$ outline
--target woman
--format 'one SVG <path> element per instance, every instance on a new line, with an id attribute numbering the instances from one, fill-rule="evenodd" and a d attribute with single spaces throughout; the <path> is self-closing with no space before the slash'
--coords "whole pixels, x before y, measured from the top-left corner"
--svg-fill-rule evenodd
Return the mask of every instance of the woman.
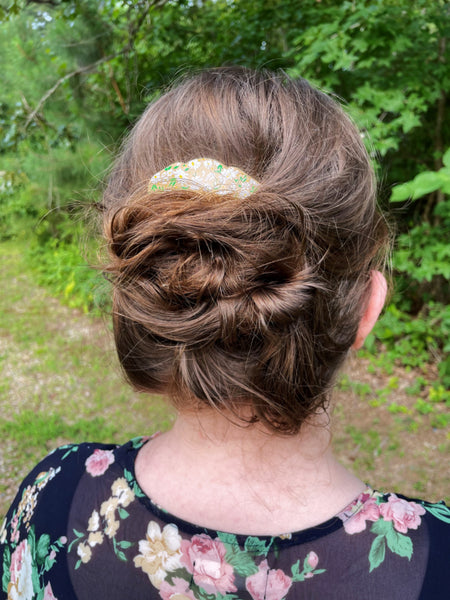
<path id="1" fill-rule="evenodd" d="M 303 81 L 292 81 L 283 75 L 229 68 L 210 70 L 182 83 L 149 106 L 131 133 L 112 171 L 102 204 L 109 261 L 105 269 L 113 284 L 113 321 L 118 355 L 129 382 L 138 390 L 165 394 L 179 412 L 172 430 L 117 447 L 94 444 L 68 445 L 46 458 L 24 482 L 2 528 L 3 598 L 214 599 L 387 598 L 392 599 L 449 598 L 450 581 L 444 567 L 449 548 L 449 511 L 445 506 L 374 491 L 340 465 L 330 449 L 329 414 L 330 393 L 336 373 L 351 348 L 360 348 L 383 307 L 387 285 L 381 271 L 388 245 L 388 231 L 376 207 L 374 176 L 359 133 L 335 102 Z"/>

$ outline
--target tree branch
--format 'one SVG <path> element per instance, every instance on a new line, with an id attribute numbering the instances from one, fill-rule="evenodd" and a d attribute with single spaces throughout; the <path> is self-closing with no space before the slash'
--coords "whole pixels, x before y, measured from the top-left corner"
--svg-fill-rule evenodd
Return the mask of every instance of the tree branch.
<path id="1" fill-rule="evenodd" d="M 130 26 L 128 32 L 128 42 L 119 52 L 105 56 L 90 64 L 71 71 L 56 81 L 56 83 L 42 96 L 32 112 L 29 115 L 25 123 L 24 129 L 26 130 L 30 124 L 36 117 L 44 104 L 58 89 L 66 81 L 80 74 L 90 72 L 94 70 L 100 65 L 110 61 L 118 56 L 125 55 L 132 50 L 134 43 L 134 38 L 142 26 L 146 18 L 151 7 L 161 8 L 168 0 L 144 0 L 143 9 L 139 16 L 135 22 L 130 21 Z M 136 5 L 132 3 L 129 6 L 129 12 L 136 9 Z M 36 2 L 38 3 L 45 2 L 48 0 L 28 0 L 30 3 Z M 50 0 L 51 3 L 55 0 Z"/>
<path id="2" fill-rule="evenodd" d="M 57 90 L 64 82 L 77 75 L 92 71 L 101 64 L 109 61 L 124 53 L 124 49 L 120 52 L 103 57 L 95 62 L 77 69 L 68 73 L 59 79 L 57 81 L 50 89 L 46 91 L 26 120 L 24 128 L 27 129 L 30 124 L 36 117 L 43 105 Z"/>

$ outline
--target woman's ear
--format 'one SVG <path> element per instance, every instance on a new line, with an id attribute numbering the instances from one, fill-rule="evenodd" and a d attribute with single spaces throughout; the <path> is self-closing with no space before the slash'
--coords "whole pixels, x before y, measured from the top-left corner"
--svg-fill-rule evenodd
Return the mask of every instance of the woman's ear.
<path id="1" fill-rule="evenodd" d="M 353 349 L 357 350 L 361 348 L 366 338 L 374 326 L 379 316 L 384 305 L 387 291 L 387 283 L 383 274 L 378 271 L 371 271 L 371 289 L 368 303 L 359 325 L 355 340 L 351 347 Z"/>

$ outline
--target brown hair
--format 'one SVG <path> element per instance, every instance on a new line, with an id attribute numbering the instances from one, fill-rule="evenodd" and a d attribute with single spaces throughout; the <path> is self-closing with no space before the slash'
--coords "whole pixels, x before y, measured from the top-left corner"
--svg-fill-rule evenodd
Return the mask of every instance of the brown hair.
<path id="1" fill-rule="evenodd" d="M 383 262 L 388 237 L 385 222 L 376 209 L 374 177 L 360 134 L 338 104 L 304 80 L 293 81 L 283 74 L 237 68 L 212 69 L 188 79 L 151 104 L 133 129 L 113 169 L 104 196 L 104 230 L 111 256 L 106 270 L 113 281 L 113 318 L 117 351 L 128 380 L 139 390 L 167 393 L 179 409 L 199 408 L 205 405 L 242 417 L 242 406 L 273 431 L 295 433 L 309 416 L 326 406 L 334 376 L 354 340 L 366 297 L 371 270 Z M 224 164 L 239 167 L 260 183 L 258 190 L 242 201 L 235 196 L 188 190 L 148 192 L 148 182 L 152 175 L 174 162 L 186 162 L 199 157 L 213 158 Z"/>

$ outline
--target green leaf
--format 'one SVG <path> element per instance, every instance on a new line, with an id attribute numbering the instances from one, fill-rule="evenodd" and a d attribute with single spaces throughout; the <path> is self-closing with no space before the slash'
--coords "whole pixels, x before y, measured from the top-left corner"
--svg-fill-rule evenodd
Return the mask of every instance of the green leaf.
<path id="1" fill-rule="evenodd" d="M 399 202 L 404 201 L 412 197 L 414 192 L 411 182 L 402 184 L 394 186 L 391 193 L 390 202 Z"/>
<path id="2" fill-rule="evenodd" d="M 297 577 L 300 573 L 299 568 L 300 564 L 300 560 L 299 560 L 294 564 L 292 565 L 291 570 L 291 571 L 293 578 Z"/>
<path id="3" fill-rule="evenodd" d="M 219 531 L 218 534 L 219 539 L 225 544 L 228 545 L 238 546 L 237 538 L 236 535 L 230 533 L 222 532 Z"/>
<path id="4" fill-rule="evenodd" d="M 36 564 L 32 564 L 32 571 L 31 576 L 33 587 L 33 589 L 35 593 L 39 592 L 39 591 L 41 587 L 39 577 L 39 575 Z"/>
<path id="5" fill-rule="evenodd" d="M 10 572 L 11 556 L 9 547 L 5 545 L 3 552 L 3 566 L 2 585 L 2 589 L 6 594 L 8 587 L 10 580 Z"/>
<path id="6" fill-rule="evenodd" d="M 194 585 L 195 584 L 190 584 L 190 590 L 192 591 L 195 598 L 198 598 L 198 600 L 216 600 L 216 598 L 215 594 L 208 594 L 202 587 Z"/>
<path id="7" fill-rule="evenodd" d="M 124 508 L 119 506 L 118 509 L 118 513 L 121 519 L 125 519 L 129 517 L 130 516 L 128 512 Z"/>
<path id="8" fill-rule="evenodd" d="M 371 525 L 371 532 L 376 534 L 379 535 L 387 535 L 392 529 L 393 531 L 393 525 L 392 521 L 386 521 L 381 517 Z"/>
<path id="9" fill-rule="evenodd" d="M 116 550 L 115 553 L 116 555 L 121 561 L 126 562 L 127 562 L 127 559 L 124 553 L 120 550 Z"/>
<path id="10" fill-rule="evenodd" d="M 273 537 L 268 544 L 257 537 L 250 536 L 246 539 L 244 547 L 246 551 L 256 556 L 260 555 L 267 556 L 268 553 L 273 542 Z"/>
<path id="11" fill-rule="evenodd" d="M 313 566 L 312 568 L 308 561 L 309 554 L 307 554 L 304 560 L 303 565 L 303 573 L 305 573 L 313 571 Z"/>
<path id="12" fill-rule="evenodd" d="M 450 508 L 448 507 L 442 502 L 431 504 L 425 502 L 423 505 L 425 509 L 437 518 L 446 523 L 450 523 Z"/>
<path id="13" fill-rule="evenodd" d="M 406 557 L 410 560 L 412 556 L 413 550 L 413 545 L 411 539 L 407 536 L 400 533 L 392 529 L 386 536 L 386 541 L 389 549 L 396 554 L 402 557 Z"/>
<path id="14" fill-rule="evenodd" d="M 411 111 L 409 111 L 404 113 L 403 112 L 401 120 L 403 124 L 403 130 L 406 134 L 408 132 L 415 127 L 420 126 L 421 122 L 419 116 L 415 114 Z"/>
<path id="15" fill-rule="evenodd" d="M 379 535 L 374 540 L 369 553 L 370 573 L 376 568 L 384 561 L 385 555 L 385 536 Z"/>
<path id="16" fill-rule="evenodd" d="M 28 536 L 28 543 L 30 550 L 31 555 L 34 556 L 35 554 L 36 542 L 34 525 L 30 529 Z"/>
<path id="17" fill-rule="evenodd" d="M 132 444 L 133 449 L 138 449 L 144 445 L 143 437 L 141 436 L 137 436 L 139 437 L 135 437 L 130 440 Z"/>
<path id="18" fill-rule="evenodd" d="M 79 446 L 77 445 L 72 445 L 67 452 L 63 455 L 61 460 L 64 460 L 69 455 L 73 452 L 79 451 L 78 450 Z"/>
<path id="19" fill-rule="evenodd" d="M 56 561 L 56 558 L 50 559 L 50 555 L 45 558 L 44 565 L 44 569 L 45 571 L 49 571 L 52 567 Z"/>
<path id="20" fill-rule="evenodd" d="M 450 148 L 448 148 L 444 154 L 442 158 L 442 161 L 445 166 L 449 168 L 450 168 Z"/>
<path id="21" fill-rule="evenodd" d="M 226 561 L 231 565 L 232 565 L 236 573 L 244 577 L 247 577 L 258 572 L 258 568 L 255 563 L 250 554 L 244 551 L 241 551 L 238 547 L 234 546 L 229 546 L 227 550 L 226 557 Z"/>
<path id="22" fill-rule="evenodd" d="M 50 543 L 50 536 L 47 534 L 42 534 L 40 537 L 37 545 L 36 554 L 38 564 L 42 563 L 45 559 L 48 554 L 48 551 Z"/>
<path id="23" fill-rule="evenodd" d="M 136 482 L 134 482 L 133 487 L 133 491 L 136 497 L 144 497 L 146 496 L 145 493 L 144 493 Z"/>
<path id="24" fill-rule="evenodd" d="M 441 180 L 437 172 L 426 171 L 417 175 L 412 182 L 413 194 L 413 199 L 417 199 L 438 189 L 441 184 Z"/>
<path id="25" fill-rule="evenodd" d="M 73 533 L 78 537 L 76 538 L 80 538 L 84 537 L 84 533 L 77 531 L 79 530 L 73 529 Z"/>

